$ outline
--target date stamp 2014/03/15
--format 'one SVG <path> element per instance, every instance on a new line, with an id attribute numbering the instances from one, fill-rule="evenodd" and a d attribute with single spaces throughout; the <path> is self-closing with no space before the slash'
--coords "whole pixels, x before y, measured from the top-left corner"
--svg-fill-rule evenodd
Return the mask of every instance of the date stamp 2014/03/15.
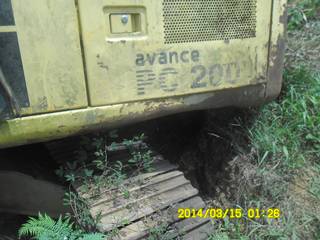
<path id="1" fill-rule="evenodd" d="M 222 219 L 228 218 L 233 219 L 239 219 L 243 218 L 256 219 L 264 218 L 273 219 L 278 219 L 281 217 L 281 213 L 280 209 L 276 208 L 262 209 L 255 208 L 251 208 L 246 210 L 240 209 L 242 208 L 226 209 L 217 208 L 203 209 L 181 208 L 179 208 L 177 213 L 179 219 L 198 218 Z"/>

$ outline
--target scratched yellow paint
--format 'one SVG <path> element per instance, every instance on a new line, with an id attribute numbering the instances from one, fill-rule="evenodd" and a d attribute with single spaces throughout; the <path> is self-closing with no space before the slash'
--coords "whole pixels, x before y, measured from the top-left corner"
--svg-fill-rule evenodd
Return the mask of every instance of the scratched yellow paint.
<path id="1" fill-rule="evenodd" d="M 30 103 L 30 108 L 23 109 L 22 117 L 0 122 L 0 148 L 65 137 L 86 131 L 121 125 L 127 123 L 178 112 L 215 107 L 250 105 L 252 101 L 265 101 L 269 94 L 274 98 L 274 93 L 281 88 L 281 80 L 267 74 L 269 68 L 276 66 L 276 55 L 269 54 L 269 49 L 276 54 L 279 37 L 284 37 L 285 23 L 280 21 L 285 10 L 286 0 L 261 0 L 257 0 L 257 30 L 255 38 L 220 41 L 173 44 L 164 44 L 164 30 L 160 0 L 78 0 L 79 22 L 74 0 L 12 0 L 16 24 L 15 28 L 1 27 L 0 31 L 17 31 Z M 142 95 L 137 88 L 137 71 L 150 71 L 158 81 L 164 68 L 173 68 L 178 74 L 166 80 L 164 88 L 160 83 L 146 86 Z M 143 55 L 150 54 L 177 52 L 180 62 L 166 66 L 160 64 L 148 65 L 138 65 Z M 130 22 L 134 24 L 123 33 L 112 34 L 110 26 L 110 14 L 123 14 L 131 14 Z M 231 76 L 224 75 L 219 79 L 215 77 L 220 70 L 226 73 L 229 67 Z M 206 73 L 200 81 L 196 81 L 204 67 Z M 82 37 L 84 50 L 80 46 L 80 36 Z M 230 94 L 231 88 L 237 91 L 235 95 Z M 117 22 L 114 26 L 121 29 L 122 25 Z M 189 61 L 182 63 L 181 59 Z"/>
<path id="2" fill-rule="evenodd" d="M 0 122 L 0 149 L 9 146 L 21 145 L 29 143 L 49 140 L 59 138 L 89 131 L 97 128 L 101 129 L 111 127 L 129 118 L 133 121 L 138 117 L 145 119 L 163 105 L 167 106 L 172 112 L 184 106 L 182 99 L 167 99 L 160 102 L 147 103 L 141 102 L 126 104 L 121 104 L 110 106 L 73 110 L 66 112 L 60 112 L 47 114 L 43 114 L 10 120 L 4 122 Z"/>
<path id="3" fill-rule="evenodd" d="M 234 39 L 227 42 L 222 40 L 218 41 L 175 44 L 164 44 L 164 28 L 162 12 L 162 1 L 156 0 L 138 0 L 134 1 L 136 8 L 128 7 L 133 5 L 131 0 L 103 0 L 99 1 L 85 0 L 79 0 L 79 7 L 86 62 L 90 102 L 94 106 L 173 96 L 179 96 L 189 94 L 243 86 L 266 81 L 267 62 L 272 0 L 257 0 L 257 20 L 256 37 L 247 39 Z M 119 13 L 142 12 L 141 19 L 143 29 L 146 25 L 147 31 L 134 34 L 110 34 L 109 24 L 111 25 L 109 14 L 113 12 Z M 153 65 L 147 63 L 143 66 L 136 65 L 137 56 L 159 54 L 163 52 L 169 54 L 173 51 L 178 53 L 179 58 L 184 57 L 188 63 L 174 62 L 170 64 L 159 64 L 157 58 Z M 152 71 L 151 75 L 146 74 L 141 78 L 156 78 L 153 84 L 148 86 L 139 93 L 137 80 L 141 71 Z M 223 71 L 224 75 L 221 79 L 213 79 L 214 83 L 220 80 L 219 85 L 211 84 L 210 73 L 215 65 L 224 69 L 213 70 L 217 72 Z M 165 86 L 161 88 L 161 75 L 166 68 L 173 68 L 176 73 L 168 78 Z M 199 83 L 199 87 L 191 87 L 206 70 L 205 75 Z M 231 79 L 228 81 L 226 72 L 228 67 L 231 67 Z M 191 58 L 194 50 L 199 56 Z"/>
<path id="4" fill-rule="evenodd" d="M 13 10 L 18 38 L 30 103 L 30 108 L 22 109 L 22 115 L 31 114 L 86 107 L 87 103 L 86 89 L 80 44 L 78 25 L 77 13 L 74 1 L 68 0 L 12 0 Z"/>

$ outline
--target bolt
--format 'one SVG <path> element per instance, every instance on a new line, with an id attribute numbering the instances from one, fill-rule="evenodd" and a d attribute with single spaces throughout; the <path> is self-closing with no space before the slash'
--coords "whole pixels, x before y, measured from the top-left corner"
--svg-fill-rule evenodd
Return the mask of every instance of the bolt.
<path id="1" fill-rule="evenodd" d="M 123 24 L 127 24 L 129 20 L 129 16 L 127 15 L 122 15 L 121 20 L 121 21 Z"/>

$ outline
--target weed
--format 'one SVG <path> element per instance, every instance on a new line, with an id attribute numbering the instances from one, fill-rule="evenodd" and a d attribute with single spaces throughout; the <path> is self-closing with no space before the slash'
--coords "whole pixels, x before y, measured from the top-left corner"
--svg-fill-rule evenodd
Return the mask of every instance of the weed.
<path id="1" fill-rule="evenodd" d="M 19 237 L 25 236 L 34 237 L 31 239 L 42 240 L 97 240 L 101 240 L 105 238 L 104 234 L 98 233 L 93 233 L 87 234 L 80 230 L 75 229 L 69 218 L 64 218 L 60 217 L 57 221 L 54 220 L 48 216 L 39 214 L 37 218 L 29 218 L 28 223 L 23 224 L 19 231 Z"/>
<path id="2" fill-rule="evenodd" d="M 153 165 L 153 161 L 152 152 L 150 151 L 140 152 L 142 151 L 136 151 L 138 152 L 133 152 L 132 157 L 128 162 L 133 165 L 136 166 L 138 171 L 142 171 L 150 172 L 153 170 L 152 165 Z"/>
<path id="3" fill-rule="evenodd" d="M 217 199 L 210 203 L 211 207 L 229 208 L 242 207 L 245 213 L 250 207 L 262 209 L 277 208 L 281 209 L 281 218 L 277 220 L 264 218 L 258 219 L 225 220 L 215 224 L 215 233 L 210 236 L 210 240 L 227 239 L 319 239 L 320 213 L 319 191 L 320 187 L 319 169 L 320 119 L 319 111 L 320 107 L 320 72 L 314 72 L 305 67 L 292 67 L 284 72 L 284 88 L 279 100 L 262 107 L 252 125 L 244 129 L 244 134 L 249 133 L 251 145 L 249 153 L 244 153 L 229 163 L 225 171 L 232 177 L 232 181 L 226 180 L 229 191 L 221 191 L 226 195 L 219 194 Z M 248 126 L 244 121 L 241 125 Z"/>
<path id="4" fill-rule="evenodd" d="M 241 233 L 240 229 L 239 224 L 231 222 L 227 219 L 225 219 L 219 223 L 218 227 L 213 234 L 211 234 L 208 238 L 208 240 L 228 240 L 235 239 L 244 240 L 248 240 L 249 238 Z"/>
<path id="5" fill-rule="evenodd" d="M 312 179 L 310 186 L 310 191 L 316 198 L 320 200 L 320 165 L 317 165 L 315 168 L 315 173 Z"/>
<path id="6" fill-rule="evenodd" d="M 162 223 L 157 226 L 153 227 L 148 230 L 148 236 L 147 240 L 171 240 L 176 239 L 176 236 L 172 235 L 168 230 L 168 226 L 169 227 L 167 223 Z"/>
<path id="7" fill-rule="evenodd" d="M 306 158 L 316 158 L 320 156 L 320 119 L 319 115 L 320 103 L 320 75 L 316 73 L 312 73 L 303 67 L 300 67 L 293 70 L 285 72 L 285 91 L 280 102 L 275 102 L 263 107 L 255 123 L 249 131 L 252 145 L 258 152 L 258 165 L 264 165 L 271 162 L 279 163 L 277 168 L 284 166 L 292 169 L 303 166 L 306 162 Z"/>
<path id="8" fill-rule="evenodd" d="M 320 0 L 304 0 L 297 3 L 296 3 L 290 8 L 289 9 L 288 14 L 289 18 L 288 25 L 288 30 L 294 30 L 300 28 L 311 19 L 315 18 L 320 7 Z"/>
<path id="9" fill-rule="evenodd" d="M 91 138 L 84 137 L 82 141 L 82 147 L 77 152 L 77 159 L 66 163 L 65 166 L 61 166 L 56 172 L 60 177 L 70 184 L 70 188 L 65 197 L 65 204 L 71 206 L 73 212 L 72 216 L 83 230 L 90 231 L 95 231 L 100 220 L 99 215 L 95 220 L 90 216 L 89 203 L 100 195 L 102 190 L 109 189 L 114 189 L 118 192 L 122 193 L 124 198 L 130 199 L 130 192 L 124 184 L 124 180 L 128 178 L 128 172 L 130 176 L 139 174 L 142 172 L 151 170 L 153 161 L 152 152 L 145 147 L 141 149 L 137 143 L 142 141 L 144 135 L 139 136 L 129 140 L 124 140 L 119 144 L 112 142 L 110 146 L 106 145 L 109 138 L 117 138 L 116 132 L 111 132 L 107 137 L 103 135 Z M 129 149 L 131 157 L 127 163 L 114 159 L 109 159 L 108 151 L 111 151 L 117 148 L 122 148 L 124 147 Z M 75 187 L 81 196 L 86 196 L 85 199 L 81 197 L 73 190 Z"/>
<path id="10" fill-rule="evenodd" d="M 137 169 L 138 173 L 145 171 L 146 172 L 151 172 L 153 169 L 153 162 L 152 151 L 151 151 L 147 149 L 142 149 L 136 150 L 138 149 L 131 147 L 137 142 L 141 142 L 144 138 L 144 134 L 141 135 L 133 138 L 133 140 L 124 140 L 122 143 L 128 147 L 132 157 L 128 162 L 128 163 L 132 165 Z"/>
<path id="11" fill-rule="evenodd" d="M 97 226 L 100 221 L 101 216 L 99 214 L 96 218 L 92 218 L 90 213 L 89 204 L 86 199 L 83 198 L 73 191 L 69 191 L 65 193 L 64 204 L 71 207 L 73 214 L 67 214 L 67 217 L 75 219 L 76 222 L 79 227 L 84 231 L 90 232 L 95 231 L 97 231 Z"/>

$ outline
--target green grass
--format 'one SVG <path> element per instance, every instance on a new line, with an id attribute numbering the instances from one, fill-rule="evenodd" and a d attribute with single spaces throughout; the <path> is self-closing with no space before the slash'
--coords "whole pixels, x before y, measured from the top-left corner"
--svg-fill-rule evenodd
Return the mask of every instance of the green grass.
<path id="1" fill-rule="evenodd" d="M 253 124 L 246 131 L 251 143 L 251 152 L 241 155 L 239 159 L 233 161 L 231 171 L 234 175 L 231 183 L 236 186 L 234 191 L 227 196 L 230 203 L 229 208 L 242 208 L 245 214 L 249 208 L 267 209 L 272 208 L 279 208 L 282 213 L 280 219 L 250 219 L 245 216 L 240 220 L 232 220 L 226 219 L 214 222 L 216 232 L 208 238 L 212 240 L 251 239 L 268 239 L 272 240 L 285 239 L 320 239 L 320 122 L 320 73 L 316 73 L 304 67 L 296 67 L 284 72 L 284 89 L 279 99 L 259 109 Z"/>
<path id="2" fill-rule="evenodd" d="M 312 72 L 303 67 L 285 71 L 284 77 L 285 85 L 283 94 L 278 102 L 274 102 L 262 108 L 259 116 L 250 130 L 250 136 L 253 147 L 258 151 L 258 159 L 259 165 L 270 164 L 270 162 L 276 162 L 280 161 L 280 165 L 285 169 L 290 169 L 304 166 L 309 160 L 320 158 L 320 74 Z"/>
<path id="3" fill-rule="evenodd" d="M 298 29 L 302 27 L 310 20 L 314 19 L 318 16 L 320 7 L 320 0 L 299 0 L 301 1 L 293 0 L 289 0 L 290 7 L 288 11 L 289 20 L 288 23 L 288 31 Z"/>
<path id="4" fill-rule="evenodd" d="M 262 228 L 256 232 L 263 239 L 318 239 L 320 220 L 319 213 L 320 197 L 319 161 L 320 155 L 320 73 L 311 71 L 305 67 L 294 67 L 286 70 L 284 74 L 284 91 L 278 100 L 262 108 L 258 117 L 249 131 L 250 140 L 255 153 L 254 161 L 256 162 L 258 177 L 262 178 L 261 190 L 256 198 L 256 204 L 265 205 L 274 204 L 281 209 L 283 213 L 282 222 L 265 225 L 260 223 L 251 224 L 250 229 L 255 225 Z"/>
<path id="5" fill-rule="evenodd" d="M 311 181 L 310 187 L 310 191 L 319 201 L 320 199 L 320 164 L 318 164 L 315 166 L 315 170 L 316 176 L 313 177 Z"/>
<path id="6" fill-rule="evenodd" d="M 229 196 L 230 200 L 234 205 L 228 207 L 242 207 L 245 213 L 249 208 L 267 209 L 272 208 L 279 208 L 282 212 L 281 218 L 277 220 L 258 219 L 226 220 L 216 223 L 216 232 L 209 239 L 213 240 L 246 239 L 320 239 L 320 140 L 320 72 L 316 72 L 306 67 L 290 67 L 284 71 L 284 87 L 281 95 L 276 101 L 264 106 L 257 111 L 257 115 L 253 123 L 247 130 L 251 144 L 251 152 L 243 156 L 235 163 L 237 171 L 234 181 L 238 187 L 233 196 Z"/>
<path id="7" fill-rule="evenodd" d="M 282 213 L 280 220 L 256 219 L 247 219 L 235 220 L 225 219 L 221 221 L 214 221 L 215 233 L 210 236 L 209 240 L 258 239 L 282 240 L 287 239 L 320 239 L 320 89 L 320 71 L 312 59 L 319 54 L 320 39 L 314 38 L 312 42 L 308 36 L 313 35 L 318 36 L 318 29 L 301 28 L 306 22 L 317 17 L 316 13 L 319 12 L 320 1 L 294 1 L 293 8 L 289 9 L 289 37 L 294 36 L 293 40 L 289 42 L 289 48 L 296 43 L 301 47 L 304 59 L 299 59 L 300 53 L 291 52 L 289 57 L 287 53 L 286 69 L 284 73 L 284 82 L 282 92 L 278 99 L 258 109 L 253 110 L 249 115 L 255 115 L 253 123 L 243 122 L 245 136 L 249 137 L 250 147 L 250 152 L 241 152 L 239 158 L 233 160 L 227 170 L 231 172 L 230 185 L 236 186 L 226 196 L 230 204 L 222 207 L 235 208 L 241 207 L 245 213 L 250 208 L 257 208 L 261 209 L 280 208 Z M 291 14 L 303 14 L 301 19 L 297 21 Z M 317 22 L 313 21 L 309 26 L 317 26 Z M 238 149 L 245 149 L 240 145 Z M 291 30 L 295 30 L 293 35 Z"/>

